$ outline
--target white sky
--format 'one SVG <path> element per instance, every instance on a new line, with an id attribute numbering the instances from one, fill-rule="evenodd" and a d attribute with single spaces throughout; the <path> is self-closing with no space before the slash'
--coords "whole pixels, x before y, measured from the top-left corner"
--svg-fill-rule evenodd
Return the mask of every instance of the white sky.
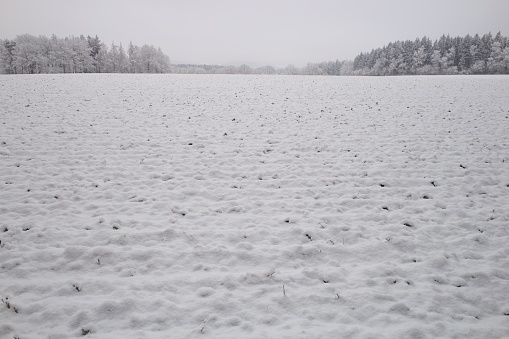
<path id="1" fill-rule="evenodd" d="M 453 36 L 501 31 L 505 35 L 509 35 L 509 0 L 349 0 L 142 0 L 0 0 L 0 39 L 11 39 L 25 33 L 50 36 L 54 34 L 60 37 L 71 35 L 98 35 L 100 39 L 109 45 L 114 41 L 125 46 L 131 41 L 137 45 L 147 44 L 162 48 L 174 63 L 239 64 L 284 66 L 291 64 L 302 66 L 309 62 L 352 59 L 358 54 L 379 47 L 396 40 L 414 39 L 425 35 L 434 40 L 445 34 Z"/>

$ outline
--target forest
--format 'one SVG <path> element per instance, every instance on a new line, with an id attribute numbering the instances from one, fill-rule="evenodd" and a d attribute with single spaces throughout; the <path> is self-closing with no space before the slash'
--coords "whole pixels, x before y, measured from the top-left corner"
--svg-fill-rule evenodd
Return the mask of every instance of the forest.
<path id="1" fill-rule="evenodd" d="M 493 37 L 491 33 L 485 34 L 481 37 L 477 34 L 473 36 L 467 35 L 463 37 L 452 37 L 444 35 L 433 42 L 427 36 L 421 39 L 393 42 L 384 47 L 375 49 L 368 53 L 362 53 L 354 58 L 352 75 L 405 75 L 424 74 L 428 75 L 443 74 L 509 74 L 509 39 L 499 32 Z"/>
<path id="2" fill-rule="evenodd" d="M 50 38 L 43 36 L 36 36 L 26 34 L 18 36 L 12 40 L 0 40 L 0 73 L 13 74 L 58 73 L 168 73 L 170 69 L 170 58 L 159 49 L 153 46 L 145 45 L 139 47 L 130 43 L 126 50 L 120 43 L 117 47 L 113 42 L 109 47 L 97 37 L 83 36 L 76 37 L 72 36 L 61 38 L 54 35 Z"/>
<path id="3" fill-rule="evenodd" d="M 157 47 L 145 45 L 139 47 L 130 43 L 126 50 L 122 45 L 113 43 L 109 47 L 97 37 L 84 36 L 59 38 L 54 35 L 50 38 L 26 34 L 18 36 L 12 40 L 0 40 L 0 73 L 11 74 L 55 73 L 153 73 L 210 74 L 272 74 L 295 75 L 366 75 L 373 76 L 396 75 L 479 74 L 509 74 L 509 39 L 498 32 L 495 36 L 491 34 L 457 37 L 443 36 L 434 41 L 426 37 L 411 40 L 391 42 L 386 46 L 361 53 L 352 60 L 328 61 L 317 63 L 309 63 L 303 67 L 297 67 L 293 65 L 278 68 L 268 65 L 253 68 L 245 64 L 237 66 L 177 64 L 170 64 L 170 58 Z"/>
<path id="4" fill-rule="evenodd" d="M 171 64 L 171 73 L 192 74 L 268 74 L 291 75 L 341 75 L 341 70 L 351 69 L 353 65 L 351 61 L 341 61 L 337 60 L 318 63 L 309 63 L 303 67 L 297 67 L 291 64 L 285 67 L 274 67 L 269 65 L 254 67 L 244 64 L 238 66 L 206 65 L 182 64 Z"/>

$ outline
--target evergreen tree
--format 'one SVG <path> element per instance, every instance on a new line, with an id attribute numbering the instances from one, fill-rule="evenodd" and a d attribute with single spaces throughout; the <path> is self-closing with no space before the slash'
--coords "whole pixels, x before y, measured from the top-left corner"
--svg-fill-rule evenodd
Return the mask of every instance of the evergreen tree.
<path id="1" fill-rule="evenodd" d="M 87 40 L 90 51 L 90 55 L 93 59 L 92 64 L 95 69 L 95 72 L 99 72 L 98 63 L 98 55 L 101 49 L 101 42 L 96 34 L 95 38 L 91 38 L 90 36 L 87 36 Z"/>
<path id="2" fill-rule="evenodd" d="M 403 42 L 398 41 L 390 44 L 386 47 L 374 49 L 369 53 L 361 53 L 355 57 L 353 64 L 355 74 L 362 75 L 385 75 L 408 74 L 457 74 L 508 73 L 509 53 L 508 39 L 498 32 L 494 39 L 490 33 L 485 34 L 482 38 L 478 35 L 452 38 L 448 35 L 443 35 L 437 40 L 433 42 L 426 37 L 412 41 L 408 40 Z"/>
<path id="3" fill-rule="evenodd" d="M 116 73 L 119 72 L 119 66 L 118 62 L 119 56 L 118 48 L 113 42 L 108 52 L 107 57 L 107 65 L 106 72 L 112 73 Z"/>
<path id="4" fill-rule="evenodd" d="M 15 41 L 5 40 L 3 44 L 4 49 L 4 53 L 2 53 L 4 63 L 4 67 L 7 73 L 10 74 L 15 74 L 16 72 L 14 62 L 16 46 L 17 45 Z"/>
<path id="5" fill-rule="evenodd" d="M 133 73 L 137 73 L 140 72 L 139 60 L 140 56 L 139 47 L 138 47 L 134 45 L 130 41 L 127 53 L 128 54 L 129 68 L 129 72 Z"/>
<path id="6" fill-rule="evenodd" d="M 118 51 L 118 62 L 119 72 L 122 73 L 127 73 L 129 70 L 129 65 L 128 58 L 123 47 L 121 43 L 120 43 Z"/>

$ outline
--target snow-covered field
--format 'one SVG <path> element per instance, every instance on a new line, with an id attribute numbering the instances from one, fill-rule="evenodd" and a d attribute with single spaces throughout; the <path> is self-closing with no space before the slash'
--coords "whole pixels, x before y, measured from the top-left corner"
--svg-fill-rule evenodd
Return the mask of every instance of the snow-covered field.
<path id="1" fill-rule="evenodd" d="M 22 75 L 0 77 L 0 338 L 188 338 L 509 338 L 509 76 L 491 76 L 351 78 L 345 77 L 183 75 Z"/>

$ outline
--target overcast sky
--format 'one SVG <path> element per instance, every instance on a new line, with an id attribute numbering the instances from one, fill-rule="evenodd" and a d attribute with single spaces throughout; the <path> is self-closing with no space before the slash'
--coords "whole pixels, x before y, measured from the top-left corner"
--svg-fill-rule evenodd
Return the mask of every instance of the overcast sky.
<path id="1" fill-rule="evenodd" d="M 456 36 L 501 32 L 509 36 L 509 0 L 429 0 L 425 1 L 401 0 L 165 0 L 0 0 L 0 39 L 11 39 L 18 35 L 26 33 L 45 36 L 96 35 L 109 46 L 113 42 L 126 46 L 130 41 L 139 46 L 146 44 L 161 47 L 173 63 L 238 64 L 285 66 L 291 64 L 302 66 L 309 62 L 352 59 L 361 52 L 384 46 L 389 42 L 427 36 L 434 40 L 445 34 Z"/>

